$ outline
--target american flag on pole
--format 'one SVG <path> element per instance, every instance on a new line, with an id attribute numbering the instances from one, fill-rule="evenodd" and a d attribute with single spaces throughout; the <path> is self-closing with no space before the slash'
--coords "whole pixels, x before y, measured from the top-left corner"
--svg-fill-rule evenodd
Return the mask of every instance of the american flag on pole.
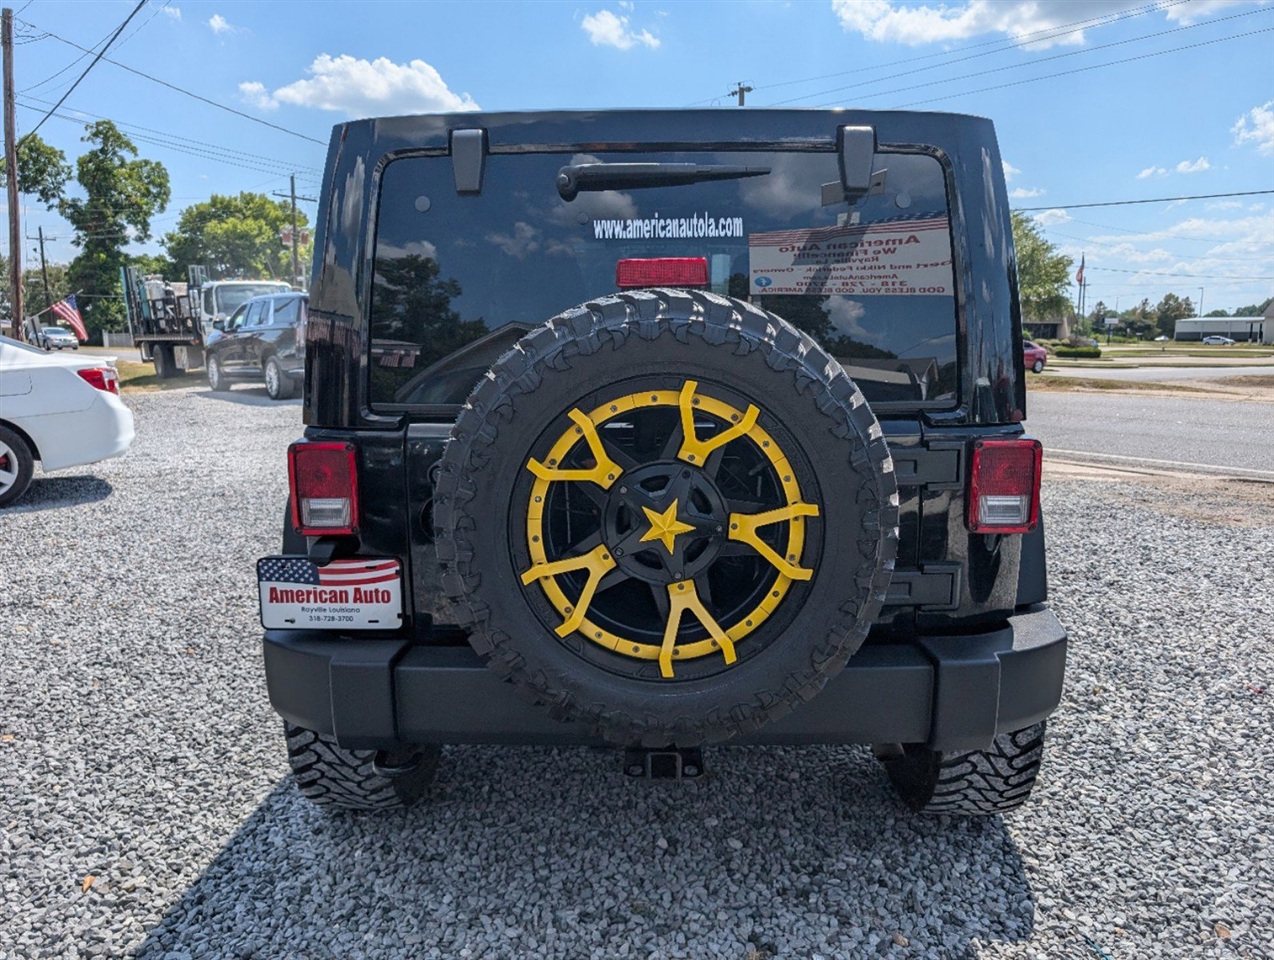
<path id="1" fill-rule="evenodd" d="M 1082 285 L 1084 281 L 1085 260 L 1085 256 L 1081 254 L 1081 263 L 1075 278 L 1077 284 Z"/>
<path id="2" fill-rule="evenodd" d="M 51 312 L 71 326 L 79 341 L 86 342 L 89 338 L 76 302 L 76 298 L 73 294 L 49 307 Z"/>
<path id="3" fill-rule="evenodd" d="M 354 559 L 334 560 L 321 567 L 304 558 L 272 557 L 261 561 L 259 573 L 262 580 L 278 583 L 291 583 L 327 587 L 360 587 L 393 581 L 399 579 L 399 561 L 391 559 L 363 560 Z"/>

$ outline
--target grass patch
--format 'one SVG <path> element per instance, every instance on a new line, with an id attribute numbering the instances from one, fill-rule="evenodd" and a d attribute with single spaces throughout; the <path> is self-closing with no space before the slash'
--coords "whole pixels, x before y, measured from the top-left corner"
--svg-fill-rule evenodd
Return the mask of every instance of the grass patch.
<path id="1" fill-rule="evenodd" d="M 1218 380 L 1218 385 L 1226 387 L 1241 387 L 1274 388 L 1274 374 L 1268 375 L 1243 375 L 1231 377 L 1225 377 Z"/>
<path id="2" fill-rule="evenodd" d="M 1027 381 L 1029 388 L 1061 392 L 1112 391 L 1163 392 L 1208 394 L 1217 392 L 1204 388 L 1164 383 L 1067 376 L 1053 376 L 1041 375 Z"/>
<path id="3" fill-rule="evenodd" d="M 156 375 L 153 364 L 135 361 L 117 360 L 116 367 L 119 374 L 121 388 L 133 390 L 165 390 L 195 385 L 199 383 L 198 374 L 193 374 L 173 377 L 167 380 L 162 380 Z"/>

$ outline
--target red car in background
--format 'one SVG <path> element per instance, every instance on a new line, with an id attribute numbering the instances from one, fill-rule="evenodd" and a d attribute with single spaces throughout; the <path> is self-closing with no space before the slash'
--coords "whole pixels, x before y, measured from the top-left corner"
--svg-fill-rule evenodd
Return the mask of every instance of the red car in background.
<path id="1" fill-rule="evenodd" d="M 1043 371 L 1047 358 L 1047 351 L 1042 347 L 1030 341 L 1024 341 L 1024 360 L 1026 368 L 1038 374 Z"/>

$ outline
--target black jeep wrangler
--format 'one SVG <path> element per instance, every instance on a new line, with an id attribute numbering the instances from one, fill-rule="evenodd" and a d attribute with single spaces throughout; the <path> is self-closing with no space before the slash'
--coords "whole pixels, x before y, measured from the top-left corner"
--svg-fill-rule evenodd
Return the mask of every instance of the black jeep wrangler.
<path id="1" fill-rule="evenodd" d="M 1039 443 L 1026 437 L 1023 350 L 1009 209 L 993 124 L 977 117 L 904 112 L 716 110 L 456 114 L 357 121 L 335 127 L 325 170 L 310 299 L 304 394 L 305 438 L 289 448 L 290 495 L 281 554 L 258 564 L 269 698 L 286 723 L 287 748 L 302 794 L 319 803 L 371 809 L 408 804 L 425 792 L 445 743 L 616 744 L 631 775 L 698 776 L 705 744 L 871 743 L 903 800 L 918 811 L 993 814 L 1025 801 L 1041 763 L 1046 718 L 1060 702 L 1067 636 L 1046 601 Z"/>

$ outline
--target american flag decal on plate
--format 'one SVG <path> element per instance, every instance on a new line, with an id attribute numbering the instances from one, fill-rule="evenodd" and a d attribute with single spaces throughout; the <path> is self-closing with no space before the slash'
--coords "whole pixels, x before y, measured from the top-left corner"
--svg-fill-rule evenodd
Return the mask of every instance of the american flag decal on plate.
<path id="1" fill-rule="evenodd" d="M 265 628 L 350 630 L 395 629 L 402 624 L 402 577 L 400 561 L 390 558 L 358 558 L 334 560 L 322 567 L 301 556 L 275 556 L 259 559 L 257 569 L 262 623 Z"/>

